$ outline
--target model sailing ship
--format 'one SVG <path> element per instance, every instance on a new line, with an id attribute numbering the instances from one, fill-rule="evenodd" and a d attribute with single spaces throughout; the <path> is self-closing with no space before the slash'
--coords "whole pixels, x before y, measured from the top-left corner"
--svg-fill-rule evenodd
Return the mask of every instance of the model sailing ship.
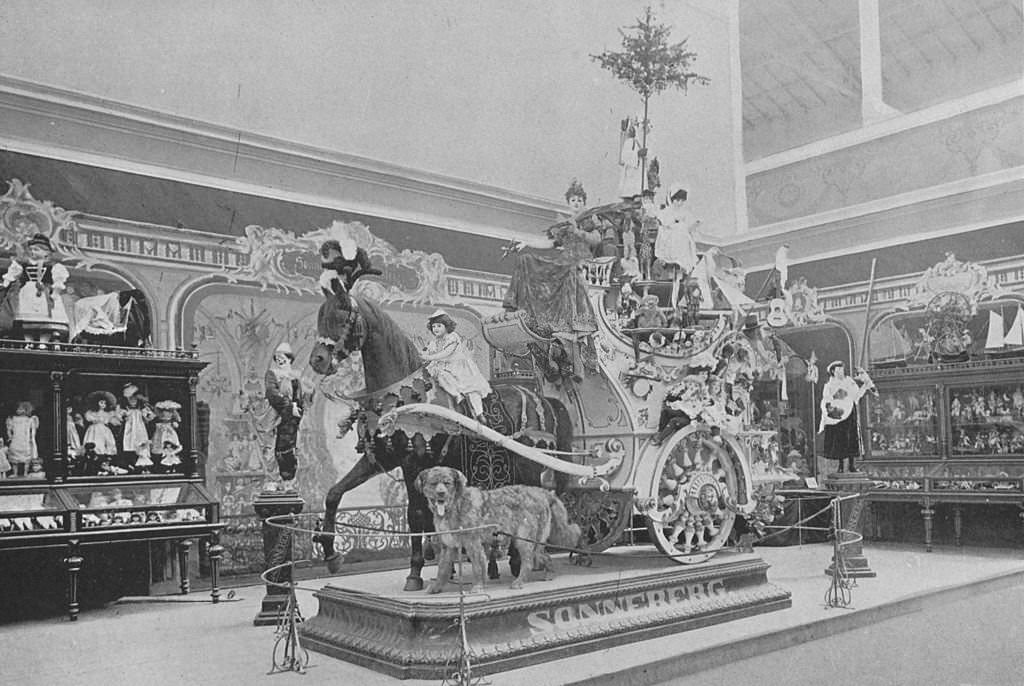
<path id="1" fill-rule="evenodd" d="M 1008 330 L 1004 331 L 1004 318 L 1001 312 L 994 310 L 989 311 L 989 317 L 985 348 L 986 356 L 994 358 L 1015 357 L 1024 355 L 1024 307 L 1018 304 L 1016 313 Z"/>

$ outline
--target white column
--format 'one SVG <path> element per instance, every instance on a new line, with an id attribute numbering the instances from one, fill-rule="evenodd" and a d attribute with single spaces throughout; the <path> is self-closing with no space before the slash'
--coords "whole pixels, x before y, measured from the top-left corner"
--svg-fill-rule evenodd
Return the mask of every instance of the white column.
<path id="1" fill-rule="evenodd" d="M 879 0 L 859 0 L 860 56 L 861 89 L 862 109 L 862 125 L 867 125 L 898 114 L 897 110 L 885 104 L 883 96 L 880 31 Z"/>
<path id="2" fill-rule="evenodd" d="M 743 92 L 740 41 L 739 0 L 729 0 L 729 26 L 728 30 L 730 57 L 730 75 L 734 177 L 734 188 L 736 233 L 741 234 L 747 231 L 749 222 L 747 204 L 746 181 L 746 164 L 743 146 Z"/>

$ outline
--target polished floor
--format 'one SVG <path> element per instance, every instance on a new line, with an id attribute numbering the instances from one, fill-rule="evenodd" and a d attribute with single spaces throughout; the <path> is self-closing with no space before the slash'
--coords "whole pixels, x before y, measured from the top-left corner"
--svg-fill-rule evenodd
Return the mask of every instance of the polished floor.
<path id="1" fill-rule="evenodd" d="M 482 682 L 496 686 L 566 684 L 707 684 L 711 683 L 932 685 L 996 686 L 1024 684 L 1024 620 L 1024 555 L 1020 550 L 939 548 L 930 554 L 913 545 L 868 545 L 864 551 L 877 577 L 857 580 L 848 609 L 828 609 L 824 601 L 830 582 L 823 572 L 832 557 L 830 545 L 813 545 L 755 549 L 771 566 L 768 580 L 793 592 L 793 605 L 789 609 L 484 677 Z M 251 625 L 264 594 L 262 585 L 237 589 L 233 600 L 212 606 L 203 595 L 118 603 L 83 613 L 75 624 L 62 619 L 37 620 L 0 626 L 0 644 L 6 646 L 0 684 L 54 686 L 201 684 L 283 684 L 318 685 L 437 684 L 441 680 L 404 682 L 313 652 L 307 674 L 285 673 L 269 676 L 275 629 Z M 304 582 L 299 601 L 305 616 L 316 614 L 316 601 L 311 591 L 330 581 L 339 585 L 378 587 L 390 594 L 404 575 L 400 570 Z M 570 566 L 553 581 L 544 584 L 572 583 Z M 631 553 L 641 559 L 650 550 L 633 548 Z"/>

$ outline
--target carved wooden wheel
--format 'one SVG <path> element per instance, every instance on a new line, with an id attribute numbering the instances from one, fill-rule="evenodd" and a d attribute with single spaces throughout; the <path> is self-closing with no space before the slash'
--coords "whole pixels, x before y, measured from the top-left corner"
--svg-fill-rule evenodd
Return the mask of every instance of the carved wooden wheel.
<path id="1" fill-rule="evenodd" d="M 727 543 L 735 521 L 735 512 L 727 506 L 727 502 L 734 500 L 737 492 L 737 476 L 731 454 L 735 451 L 734 442 L 713 435 L 707 425 L 695 424 L 680 430 L 665 444 L 659 456 L 660 464 L 655 472 L 657 482 L 652 484 L 648 510 L 648 526 L 652 540 L 660 550 L 682 564 L 694 564 L 706 561 Z"/>
<path id="2" fill-rule="evenodd" d="M 627 525 L 631 522 L 634 498 L 632 492 L 613 491 L 603 492 L 593 489 L 567 490 L 559 495 L 567 508 L 570 521 L 580 525 L 583 534 L 581 547 L 591 552 L 600 552 L 610 547 L 619 541 Z"/>

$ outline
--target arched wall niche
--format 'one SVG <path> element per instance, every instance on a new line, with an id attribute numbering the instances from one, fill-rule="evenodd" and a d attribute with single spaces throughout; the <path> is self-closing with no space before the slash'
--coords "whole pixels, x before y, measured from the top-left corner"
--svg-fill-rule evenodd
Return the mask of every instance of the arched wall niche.
<path id="1" fill-rule="evenodd" d="M 337 425 L 351 413 L 351 406 L 337 399 L 337 394 L 353 395 L 363 388 L 361 357 L 357 354 L 342 362 L 336 375 L 321 378 L 308 367 L 308 358 L 317 337 L 316 315 L 323 298 L 317 294 L 285 293 L 253 283 L 233 283 L 205 278 L 187 286 L 175 299 L 180 304 L 176 318 L 182 337 L 208 365 L 200 375 L 196 396 L 211 407 L 210 448 L 206 468 L 207 482 L 226 515 L 248 514 L 253 498 L 276 473 L 273 454 L 273 416 L 266 403 L 264 377 L 276 346 L 287 341 L 296 356 L 295 365 L 305 389 L 314 396 L 300 427 L 297 449 L 299 461 L 298 488 L 313 511 L 321 509 L 326 490 L 351 468 L 358 456 L 353 432 L 341 435 Z M 426 321 L 439 305 L 434 303 L 390 302 L 384 310 L 420 349 L 428 340 Z M 346 496 L 345 506 L 372 508 L 402 504 L 405 494 L 391 475 L 381 475 Z M 483 338 L 479 314 L 465 306 L 440 304 L 456 320 L 457 328 L 482 370 L 489 370 L 490 350 Z"/>
<path id="2" fill-rule="evenodd" d="M 826 366 L 834 360 L 842 360 L 850 369 L 854 363 L 854 339 L 850 330 L 841 322 L 830 319 L 819 323 L 798 327 L 780 329 L 776 333 L 793 351 L 799 359 L 790 361 L 787 365 L 787 416 L 781 420 L 780 430 L 789 432 L 787 445 L 800 446 L 801 457 L 809 467 L 812 475 L 816 476 L 827 473 L 831 468 L 821 459 L 823 439 L 818 433 L 820 397 L 821 386 L 826 380 Z"/>

